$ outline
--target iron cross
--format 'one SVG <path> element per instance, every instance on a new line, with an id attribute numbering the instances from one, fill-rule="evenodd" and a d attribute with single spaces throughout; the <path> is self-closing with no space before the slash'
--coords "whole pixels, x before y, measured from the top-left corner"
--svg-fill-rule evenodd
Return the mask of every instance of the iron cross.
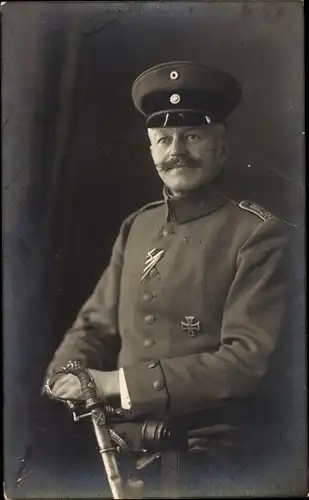
<path id="1" fill-rule="evenodd" d="M 196 336 L 196 335 L 200 330 L 200 321 L 196 321 L 196 320 L 195 316 L 185 316 L 185 322 L 183 321 L 181 321 L 181 326 L 183 331 L 187 332 L 189 336 Z"/>

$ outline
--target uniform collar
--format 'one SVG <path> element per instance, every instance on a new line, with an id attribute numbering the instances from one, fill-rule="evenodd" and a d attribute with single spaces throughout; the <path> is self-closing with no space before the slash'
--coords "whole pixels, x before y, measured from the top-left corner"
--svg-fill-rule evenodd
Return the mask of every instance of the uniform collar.
<path id="1" fill-rule="evenodd" d="M 175 221 L 180 224 L 188 222 L 192 220 L 200 218 L 207 215 L 225 205 L 228 201 L 226 197 L 217 190 L 213 181 L 211 184 L 195 190 L 187 194 L 177 197 L 173 197 L 165 185 L 163 189 L 163 194 L 167 210 L 167 219 L 170 221 Z"/>

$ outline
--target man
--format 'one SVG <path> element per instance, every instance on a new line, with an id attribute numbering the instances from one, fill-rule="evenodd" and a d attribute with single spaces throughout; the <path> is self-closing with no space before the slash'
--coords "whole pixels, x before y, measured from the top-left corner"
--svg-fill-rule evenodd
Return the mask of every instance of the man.
<path id="1" fill-rule="evenodd" d="M 119 399 L 123 408 L 129 410 L 135 418 L 168 416 L 185 422 L 192 428 L 206 428 L 225 423 L 232 430 L 235 423 L 247 425 L 247 410 L 260 388 L 277 345 L 285 313 L 285 281 L 284 276 L 286 237 L 282 223 L 272 215 L 250 201 L 234 202 L 223 195 L 217 185 L 217 179 L 226 158 L 226 119 L 241 100 L 240 84 L 224 72 L 189 62 L 170 62 L 153 67 L 138 77 L 134 83 L 132 93 L 135 106 L 146 118 L 151 153 L 156 169 L 164 184 L 163 200 L 147 205 L 128 217 L 123 223 L 112 251 L 110 262 L 89 299 L 82 307 L 71 329 L 67 332 L 48 369 L 48 375 L 72 359 L 79 360 L 91 373 L 102 398 Z M 71 375 L 64 375 L 54 383 L 53 392 L 57 397 L 79 399 L 81 395 L 79 380 Z M 197 432 L 190 440 L 191 446 L 205 442 Z"/>

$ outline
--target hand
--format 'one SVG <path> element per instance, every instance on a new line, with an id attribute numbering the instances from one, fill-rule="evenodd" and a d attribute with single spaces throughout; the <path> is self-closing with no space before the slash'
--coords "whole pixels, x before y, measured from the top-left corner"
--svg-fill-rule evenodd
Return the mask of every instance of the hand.
<path id="1" fill-rule="evenodd" d="M 120 396 L 119 379 L 118 371 L 105 371 L 107 372 L 91 369 L 89 371 L 93 378 L 100 398 L 101 399 L 112 397 Z M 64 374 L 53 384 L 52 391 L 55 396 L 65 399 L 73 399 L 82 400 L 83 398 L 79 379 L 75 375 L 69 374 Z"/>
<path id="2" fill-rule="evenodd" d="M 58 378 L 55 382 L 52 387 L 52 393 L 57 397 L 65 399 L 69 399 L 84 400 L 82 395 L 80 382 L 78 378 L 74 375 L 70 374 L 64 374 Z"/>

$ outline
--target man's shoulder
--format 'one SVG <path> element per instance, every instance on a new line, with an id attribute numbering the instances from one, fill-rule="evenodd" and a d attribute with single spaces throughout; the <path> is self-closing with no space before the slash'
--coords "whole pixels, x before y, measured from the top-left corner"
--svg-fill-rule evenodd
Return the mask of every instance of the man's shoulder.
<path id="1" fill-rule="evenodd" d="M 140 215 L 153 210 L 159 209 L 164 206 L 164 199 L 161 200 L 153 201 L 146 204 L 136 210 L 127 217 L 128 222 L 133 222 L 133 220 L 137 218 Z"/>
<path id="2" fill-rule="evenodd" d="M 139 215 L 139 214 L 147 211 L 152 210 L 156 208 L 161 207 L 164 205 L 164 199 L 160 200 L 158 200 L 150 202 L 144 205 L 137 210 L 134 214 L 135 215 Z"/>
<path id="3" fill-rule="evenodd" d="M 164 201 L 163 199 L 161 200 L 153 201 L 146 204 L 142 206 L 133 212 L 132 212 L 123 220 L 122 225 L 122 230 L 126 232 L 130 229 L 135 220 L 139 218 L 141 216 L 146 213 L 149 213 L 150 211 L 159 210 L 164 206 Z"/>
<path id="4" fill-rule="evenodd" d="M 249 199 L 245 199 L 241 200 L 230 200 L 229 209 L 234 215 L 237 224 L 247 226 L 253 230 L 260 226 L 267 228 L 283 231 L 285 233 L 290 237 L 296 232 L 302 229 L 301 225 L 296 224 L 292 221 L 287 220 L 278 213 L 274 213 L 258 203 Z"/>
<path id="5" fill-rule="evenodd" d="M 266 221 L 274 221 L 279 219 L 276 215 L 263 206 L 256 202 L 251 199 L 234 199 L 228 198 L 229 202 L 226 206 L 226 209 L 232 218 L 236 220 L 236 223 L 246 222 L 253 227 L 262 223 Z"/>
<path id="6" fill-rule="evenodd" d="M 280 220 L 274 214 L 266 209 L 262 206 L 258 204 L 251 200 L 245 199 L 247 200 L 242 200 L 237 203 L 237 207 L 241 210 L 240 214 L 241 214 L 245 213 L 250 214 L 250 218 L 252 218 L 257 222 L 271 220 Z"/>
<path id="7" fill-rule="evenodd" d="M 231 201 L 227 206 L 226 221 L 230 228 L 234 228 L 234 231 L 246 238 L 258 231 L 267 234 L 277 233 L 279 231 L 285 231 L 285 222 L 279 217 L 268 209 L 258 203 L 249 199 L 240 199 Z"/>

